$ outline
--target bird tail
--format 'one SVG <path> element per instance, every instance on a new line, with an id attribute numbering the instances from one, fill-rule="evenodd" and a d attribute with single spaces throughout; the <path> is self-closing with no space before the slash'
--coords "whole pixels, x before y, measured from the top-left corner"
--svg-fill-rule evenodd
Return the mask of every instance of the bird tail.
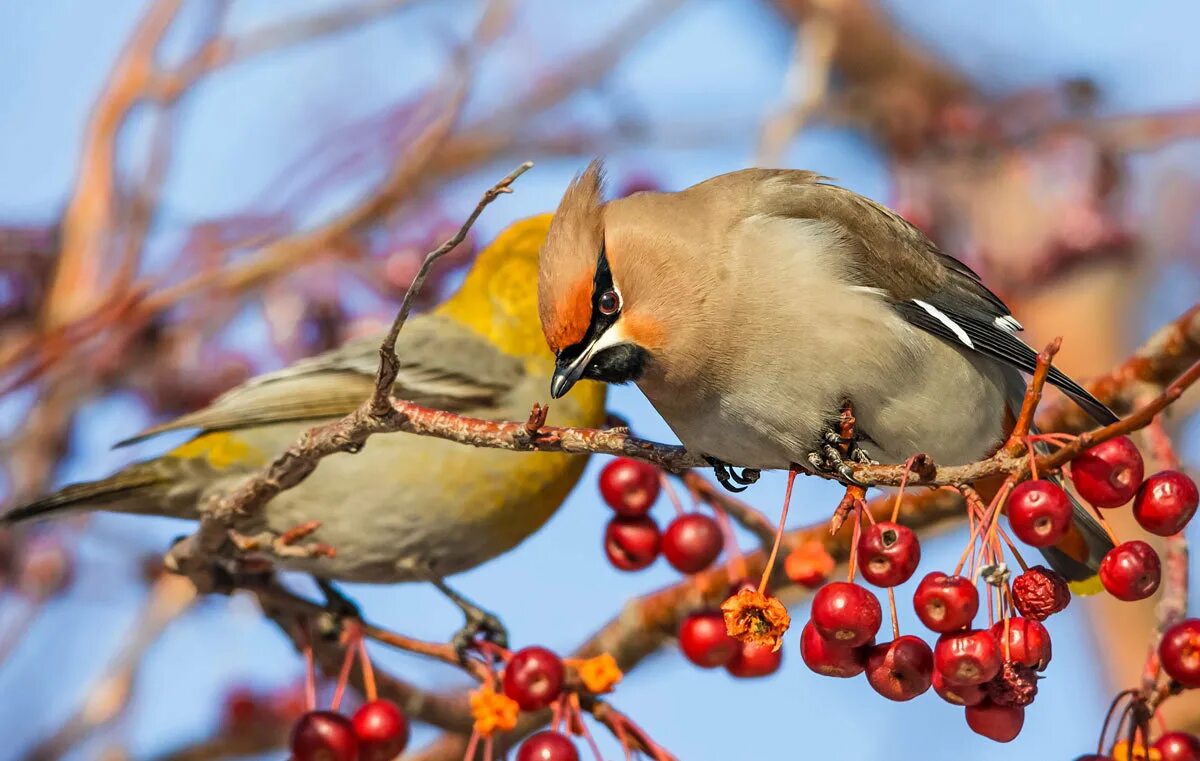
<path id="1" fill-rule="evenodd" d="M 48 519 L 79 510 L 108 510 L 120 512 L 149 512 L 149 507 L 164 496 L 172 481 L 165 469 L 159 466 L 160 460 L 133 465 L 105 479 L 71 485 L 51 494 L 0 515 L 0 527 L 30 520 Z"/>

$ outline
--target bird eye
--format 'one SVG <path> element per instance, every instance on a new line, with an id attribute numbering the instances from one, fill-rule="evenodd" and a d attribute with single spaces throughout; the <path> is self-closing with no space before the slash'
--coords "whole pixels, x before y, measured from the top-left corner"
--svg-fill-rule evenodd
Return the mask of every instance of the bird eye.
<path id="1" fill-rule="evenodd" d="M 597 303 L 599 311 L 605 315 L 612 315 L 616 313 L 620 307 L 620 296 L 613 290 L 607 290 L 600 295 Z"/>

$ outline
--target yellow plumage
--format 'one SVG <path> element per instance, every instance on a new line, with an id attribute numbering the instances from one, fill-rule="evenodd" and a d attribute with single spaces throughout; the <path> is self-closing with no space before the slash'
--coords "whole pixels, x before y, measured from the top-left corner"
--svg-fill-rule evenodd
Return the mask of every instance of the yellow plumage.
<path id="1" fill-rule="evenodd" d="M 246 520 L 239 530 L 281 532 L 314 519 L 322 522 L 312 539 L 335 547 L 337 557 L 291 560 L 288 565 L 330 579 L 388 582 L 438 577 L 469 569 L 517 545 L 549 519 L 571 490 L 585 466 L 584 456 L 477 449 L 405 433 L 374 436 L 360 453 L 327 457 L 307 480 L 271 501 L 261 515 Z M 232 390 L 206 408 L 150 430 L 146 435 L 179 428 L 200 429 L 200 435 L 157 459 L 135 465 L 103 481 L 73 486 L 5 516 L 18 521 L 68 509 L 102 509 L 192 517 L 201 499 L 232 486 L 271 459 L 310 425 L 347 413 L 364 400 L 371 391 L 380 337 L 371 337 L 252 380 Z M 524 419 L 534 401 L 546 402 L 554 358 L 546 347 L 538 321 L 536 285 L 539 249 L 548 229 L 550 214 L 515 222 L 482 251 L 457 292 L 429 314 L 411 318 L 396 346 L 401 365 L 395 396 L 491 420 Z M 594 427 L 604 420 L 605 386 L 582 382 L 573 393 L 551 406 L 551 424 Z"/>

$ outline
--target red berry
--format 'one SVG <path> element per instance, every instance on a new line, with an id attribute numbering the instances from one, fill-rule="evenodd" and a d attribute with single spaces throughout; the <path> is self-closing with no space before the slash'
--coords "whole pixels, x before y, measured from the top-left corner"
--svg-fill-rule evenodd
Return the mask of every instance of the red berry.
<path id="1" fill-rule="evenodd" d="M 533 711 L 547 707 L 560 696 L 564 679 L 564 669 L 562 661 L 553 652 L 541 647 L 534 646 L 521 649 L 514 654 L 505 667 L 503 677 L 503 692 L 519 705 L 522 710 Z"/>
<path id="2" fill-rule="evenodd" d="M 726 664 L 726 669 L 732 676 L 740 678 L 753 678 L 767 676 L 774 673 L 779 669 L 782 659 L 782 649 L 773 651 L 769 646 L 747 642 L 741 642 L 739 650 L 732 660 Z"/>
<path id="3" fill-rule="evenodd" d="M 705 570 L 720 554 L 723 544 L 723 537 L 718 523 L 709 516 L 698 513 L 688 513 L 677 517 L 668 525 L 662 539 L 662 552 L 670 564 L 681 573 L 690 574 Z"/>
<path id="4" fill-rule="evenodd" d="M 1012 589 L 1015 605 L 1022 616 L 1041 621 L 1067 607 L 1071 598 L 1069 587 L 1064 578 L 1052 570 L 1043 566 L 1034 566 L 1021 574 L 1012 582 Z"/>
<path id="5" fill-rule="evenodd" d="M 1139 540 L 1133 540 L 1121 544 L 1109 551 L 1101 561 L 1099 575 L 1105 589 L 1112 595 L 1120 600 L 1129 601 L 1145 599 L 1157 590 L 1161 577 L 1161 566 L 1158 554 L 1149 544 Z"/>
<path id="6" fill-rule="evenodd" d="M 939 638 L 934 649 L 934 660 L 936 669 L 942 673 L 948 683 L 970 685 L 980 685 L 990 680 L 1000 671 L 1002 660 L 997 641 L 988 630 L 971 630 L 963 632 L 944 634 Z"/>
<path id="7" fill-rule="evenodd" d="M 227 731 L 234 734 L 251 731 L 264 717 L 265 712 L 258 695 L 247 687 L 235 687 L 229 691 L 224 700 L 222 726 Z"/>
<path id="8" fill-rule="evenodd" d="M 970 625 L 979 608 L 979 596 L 975 585 L 964 576 L 950 576 L 936 571 L 928 574 L 921 580 L 914 595 L 914 607 L 919 618 L 932 631 L 942 633 L 960 630 Z"/>
<path id="9" fill-rule="evenodd" d="M 1165 470 L 1148 477 L 1139 488 L 1133 504 L 1133 513 L 1139 524 L 1148 532 L 1161 536 L 1169 536 L 1182 530 L 1194 515 L 1200 502 L 1200 493 L 1195 482 L 1185 474 L 1172 470 Z"/>
<path id="10" fill-rule="evenodd" d="M 1066 492 L 1054 482 L 1039 479 L 1021 483 L 1013 489 L 1007 504 L 1008 519 L 1014 534 L 1024 542 L 1034 547 L 1045 547 L 1054 545 L 1067 533 L 1072 521 L 1073 506 Z"/>
<path id="11" fill-rule="evenodd" d="M 802 660 L 813 671 L 824 676 L 846 678 L 857 676 L 865 669 L 867 654 L 874 641 L 858 647 L 847 646 L 824 638 L 809 621 L 802 631 L 800 642 Z"/>
<path id="12" fill-rule="evenodd" d="M 523 742 L 517 752 L 516 761 L 579 761 L 579 755 L 572 741 L 561 733 L 549 730 L 545 730 L 532 735 Z"/>
<path id="13" fill-rule="evenodd" d="M 1151 747 L 1159 752 L 1160 761 L 1200 761 L 1200 738 L 1185 732 L 1176 731 L 1163 734 Z"/>
<path id="14" fill-rule="evenodd" d="M 1071 478 L 1080 495 L 1091 504 L 1100 508 L 1114 508 L 1123 505 L 1133 497 L 1143 479 L 1144 466 L 1141 454 L 1128 436 L 1121 436 L 1098 444 L 1080 454 L 1070 464 Z"/>
<path id="15" fill-rule="evenodd" d="M 1004 621 L 997 622 L 991 628 L 991 633 L 998 643 L 1001 657 L 1006 660 L 1022 664 L 1040 671 L 1045 669 L 1051 659 L 1052 653 L 1050 635 L 1044 626 L 1037 620 L 1021 617 L 1016 617 L 1008 619 L 1007 636 Z"/>
<path id="16" fill-rule="evenodd" d="M 1200 619 L 1191 618 L 1180 622 L 1171 627 L 1164 635 L 1159 647 L 1159 657 L 1163 668 L 1170 677 L 1185 687 L 1192 688 L 1200 687 Z"/>
<path id="17" fill-rule="evenodd" d="M 812 623 L 817 632 L 827 639 L 849 647 L 856 647 L 864 644 L 874 638 L 882 623 L 882 610 L 877 598 L 870 591 L 859 585 L 847 582 L 833 582 L 822 587 L 814 597 L 812 605 Z"/>
<path id="18" fill-rule="evenodd" d="M 301 716 L 292 730 L 290 741 L 290 747 L 294 761 L 356 761 L 358 754 L 358 741 L 351 721 L 339 714 L 327 711 L 312 711 Z"/>
<path id="19" fill-rule="evenodd" d="M 863 578 L 872 584 L 882 587 L 894 587 L 908 580 L 916 569 L 920 559 L 920 544 L 914 532 L 907 527 L 890 521 L 882 521 L 871 526 L 861 535 L 857 550 L 858 566 Z"/>
<path id="20" fill-rule="evenodd" d="M 618 515 L 629 517 L 644 516 L 650 509 L 658 497 L 661 488 L 660 471 L 654 466 L 645 462 L 629 458 L 619 457 L 608 463 L 603 469 L 599 478 L 599 486 L 603 499 Z"/>
<path id="21" fill-rule="evenodd" d="M 967 724 L 972 731 L 997 742 L 1006 743 L 1016 738 L 1022 729 L 1024 718 L 1024 707 L 1000 706 L 986 700 L 976 705 L 965 708 Z"/>
<path id="22" fill-rule="evenodd" d="M 932 677 L 932 685 L 936 693 L 949 703 L 961 706 L 968 706 L 977 704 L 985 699 L 987 695 L 985 687 L 981 685 L 959 685 L 948 683 L 942 673 L 934 669 Z"/>
<path id="23" fill-rule="evenodd" d="M 868 652 L 866 671 L 868 682 L 881 695 L 893 701 L 908 701 L 927 691 L 931 685 L 933 672 L 933 656 L 928 645 L 922 639 L 906 634 L 893 641 L 877 645 Z"/>
<path id="24" fill-rule="evenodd" d="M 739 651 L 740 643 L 727 634 L 723 615 L 719 611 L 693 613 L 681 622 L 678 634 L 681 649 L 689 661 L 702 668 L 716 668 L 730 663 Z"/>
<path id="25" fill-rule="evenodd" d="M 376 699 L 363 704 L 353 715 L 351 722 L 359 744 L 359 761 L 391 761 L 401 753 L 407 745 L 409 737 L 409 724 L 406 716 L 397 705 L 385 699 Z"/>
<path id="26" fill-rule="evenodd" d="M 604 548 L 610 563 L 619 570 L 630 571 L 643 569 L 653 563 L 659 553 L 661 537 L 657 525 L 648 517 L 624 517 L 616 516 L 606 526 Z"/>

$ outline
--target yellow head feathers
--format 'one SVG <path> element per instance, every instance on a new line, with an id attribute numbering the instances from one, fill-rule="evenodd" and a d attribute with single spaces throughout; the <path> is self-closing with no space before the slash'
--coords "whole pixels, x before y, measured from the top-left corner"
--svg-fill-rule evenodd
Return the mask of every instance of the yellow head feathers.
<path id="1" fill-rule="evenodd" d="M 537 273 L 539 252 L 548 232 L 552 215 L 543 214 L 515 222 L 498 235 L 493 242 L 479 253 L 459 290 L 435 311 L 460 322 L 486 337 L 506 354 L 529 358 L 552 359 L 542 334 L 537 316 Z"/>

